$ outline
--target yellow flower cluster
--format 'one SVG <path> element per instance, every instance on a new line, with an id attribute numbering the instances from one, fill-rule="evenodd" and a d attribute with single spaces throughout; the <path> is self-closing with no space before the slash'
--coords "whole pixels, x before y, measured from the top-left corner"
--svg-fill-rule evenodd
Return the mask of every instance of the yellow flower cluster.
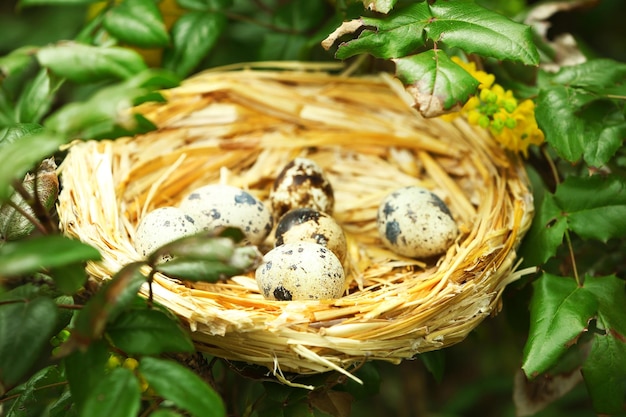
<path id="1" fill-rule="evenodd" d="M 488 129 L 496 140 L 508 149 L 528 155 L 528 148 L 531 144 L 540 145 L 544 140 L 544 135 L 537 125 L 534 113 L 534 102 L 530 100 L 525 100 L 519 103 L 510 90 L 504 90 L 502 86 L 496 84 L 494 75 L 476 69 L 475 63 L 467 63 L 456 57 L 451 58 L 480 82 L 478 95 L 471 97 L 457 115 L 464 114 L 470 123 Z"/>

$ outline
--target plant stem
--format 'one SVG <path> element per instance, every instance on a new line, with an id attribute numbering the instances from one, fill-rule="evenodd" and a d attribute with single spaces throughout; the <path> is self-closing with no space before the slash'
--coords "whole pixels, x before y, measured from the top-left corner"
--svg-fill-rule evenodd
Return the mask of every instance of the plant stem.
<path id="1" fill-rule="evenodd" d="M 66 381 L 63 381 L 59 382 L 53 383 L 39 387 L 37 387 L 32 390 L 37 391 L 48 389 L 60 386 L 66 385 L 69 383 Z M 24 393 L 20 393 L 12 395 L 2 398 L 0 398 L 0 404 L 4 402 L 9 401 L 16 398 L 18 398 Z"/>

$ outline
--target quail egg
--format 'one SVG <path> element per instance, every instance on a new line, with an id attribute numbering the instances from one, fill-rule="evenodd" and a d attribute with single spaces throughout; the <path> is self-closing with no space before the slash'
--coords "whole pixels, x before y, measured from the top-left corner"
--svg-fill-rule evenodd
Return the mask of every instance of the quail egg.
<path id="1" fill-rule="evenodd" d="M 416 258 L 428 257 L 444 253 L 452 244 L 459 233 L 457 225 L 445 203 L 437 196 L 425 188 L 414 186 L 409 186 L 394 191 L 384 198 L 378 209 L 377 216 L 377 227 L 383 243 L 391 250 L 401 255 Z"/>
<path id="2" fill-rule="evenodd" d="M 275 180 L 270 195 L 271 206 L 275 216 L 278 219 L 289 210 L 300 207 L 310 207 L 326 213 L 332 214 L 334 206 L 334 194 L 332 186 L 321 167 L 312 160 L 305 158 L 295 158 L 283 168 Z"/>
<path id="3" fill-rule="evenodd" d="M 201 230 L 212 231 L 219 227 L 232 227 L 239 228 L 250 242 L 255 245 L 260 244 L 270 234 L 273 224 L 273 219 L 271 213 L 264 203 L 248 192 L 233 186 L 217 184 L 212 184 L 197 189 L 190 193 L 180 204 L 180 208 L 195 219 Z"/>
<path id="4" fill-rule="evenodd" d="M 279 221 L 275 233 L 276 240 L 275 243 L 276 246 L 299 241 L 305 241 L 320 244 L 327 247 L 335 254 L 343 265 L 345 259 L 347 250 L 346 237 L 341 227 L 329 214 L 321 212 L 311 208 L 297 208 L 286 213 Z"/>
<path id="5" fill-rule="evenodd" d="M 139 254 L 145 257 L 149 255 L 158 248 L 177 239 L 195 234 L 200 232 L 200 228 L 198 227 L 194 218 L 187 214 L 177 207 L 161 207 L 149 212 L 140 222 L 137 227 L 134 242 L 135 248 Z"/>
<path id="6" fill-rule="evenodd" d="M 256 270 L 255 276 L 258 285 L 264 297 L 268 299 L 285 301 L 296 300 L 308 300 L 333 299 L 341 297 L 345 287 L 345 275 L 340 261 L 327 247 L 311 242 L 295 242 L 285 244 L 274 248 L 263 257 L 263 262 Z"/>

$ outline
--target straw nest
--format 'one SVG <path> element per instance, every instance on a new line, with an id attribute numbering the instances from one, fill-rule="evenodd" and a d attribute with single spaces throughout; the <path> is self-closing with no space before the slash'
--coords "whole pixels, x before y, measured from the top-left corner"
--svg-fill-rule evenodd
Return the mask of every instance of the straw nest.
<path id="1" fill-rule="evenodd" d="M 73 144 L 61 168 L 63 189 L 59 201 L 62 230 L 100 249 L 103 261 L 88 264 L 88 273 L 100 281 L 109 278 L 123 266 L 141 258 L 132 246 L 136 224 L 153 208 L 177 204 L 185 194 L 202 185 L 219 182 L 238 186 L 267 201 L 271 184 L 284 165 L 298 155 L 313 159 L 324 169 L 333 186 L 336 199 L 334 216 L 347 234 L 349 259 L 345 270 L 351 286 L 340 299 L 317 301 L 268 301 L 260 295 L 253 273 L 213 284 L 182 282 L 157 274 L 153 284 L 153 298 L 179 316 L 187 324 L 198 349 L 218 357 L 262 365 L 283 379 L 283 370 L 303 374 L 336 370 L 345 373 L 364 360 L 382 360 L 396 363 L 422 352 L 443 348 L 460 341 L 488 315 L 499 311 L 500 296 L 506 285 L 523 275 L 523 271 L 515 271 L 516 249 L 531 220 L 534 207 L 521 161 L 505 152 L 485 131 L 468 125 L 461 117 L 452 122 L 423 118 L 411 108 L 403 90 L 389 76 L 353 77 L 333 75 L 321 71 L 245 70 L 207 72 L 186 80 L 181 86 L 164 92 L 168 103 L 144 104 L 137 109 L 159 127 L 154 132 L 113 141 L 89 141 Z M 376 231 L 375 220 L 378 204 L 389 191 L 406 185 L 420 185 L 433 191 L 447 203 L 462 233 L 452 247 L 438 259 L 420 260 L 403 258 L 384 248 Z"/>

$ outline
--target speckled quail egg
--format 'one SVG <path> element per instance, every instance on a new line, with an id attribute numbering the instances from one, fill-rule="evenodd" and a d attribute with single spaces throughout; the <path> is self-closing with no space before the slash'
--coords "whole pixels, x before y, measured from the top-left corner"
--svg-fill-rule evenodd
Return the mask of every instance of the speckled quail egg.
<path id="1" fill-rule="evenodd" d="M 248 192 L 233 186 L 217 184 L 213 184 L 201 187 L 193 191 L 181 201 L 180 208 L 195 219 L 202 230 L 211 231 L 221 227 L 232 227 L 239 228 L 250 242 L 255 245 L 260 244 L 270 234 L 273 224 L 273 219 L 270 211 L 264 203 Z"/>
<path id="2" fill-rule="evenodd" d="M 332 214 L 334 206 L 334 194 L 332 186 L 321 167 L 312 160 L 305 158 L 295 158 L 283 168 L 275 180 L 270 195 L 271 206 L 275 216 L 278 219 L 289 210 L 300 207 L 310 207 L 326 213 Z"/>
<path id="3" fill-rule="evenodd" d="M 135 248 L 140 255 L 147 256 L 160 247 L 177 239 L 199 233 L 200 229 L 193 218 L 177 207 L 161 207 L 147 213 L 140 222 L 137 227 L 134 242 Z"/>
<path id="4" fill-rule="evenodd" d="M 285 244 L 274 248 L 263 257 L 263 262 L 256 270 L 255 277 L 262 294 L 267 299 L 286 301 L 295 300 L 308 300 L 333 299 L 341 297 L 345 287 L 345 275 L 340 261 L 327 247 L 311 242 L 296 242 Z"/>
<path id="5" fill-rule="evenodd" d="M 441 254 L 449 248 L 459 234 L 457 225 L 445 203 L 437 196 L 425 188 L 414 186 L 410 186 L 395 190 L 383 199 L 377 213 L 377 227 L 382 240 L 387 247 L 398 254 L 409 257 L 418 258 L 428 257 Z"/>
<path id="6" fill-rule="evenodd" d="M 313 242 L 328 247 L 337 257 L 342 264 L 345 260 L 347 249 L 346 238 L 342 228 L 329 214 L 321 212 L 311 208 L 298 208 L 289 211 L 281 218 L 276 227 L 275 236 L 276 237 L 275 246 L 301 241 Z"/>

